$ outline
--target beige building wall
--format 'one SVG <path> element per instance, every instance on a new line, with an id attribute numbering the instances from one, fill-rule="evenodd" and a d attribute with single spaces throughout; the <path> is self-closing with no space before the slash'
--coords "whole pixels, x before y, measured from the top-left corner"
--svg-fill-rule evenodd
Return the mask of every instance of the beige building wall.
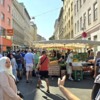
<path id="1" fill-rule="evenodd" d="M 28 13 L 26 8 L 25 8 L 23 4 L 24 9 L 23 13 L 24 17 L 24 34 L 25 38 L 24 39 L 24 43 L 26 46 L 31 47 L 31 41 L 30 36 L 31 38 L 30 27 L 30 19 L 31 19 Z"/>
<path id="2" fill-rule="evenodd" d="M 77 0 L 75 0 L 74 3 L 75 10 L 74 17 L 75 15 L 74 19 L 75 17 L 74 26 L 74 38 L 78 39 L 76 38 L 82 38 L 82 36 L 81 36 L 83 31 L 87 32 L 88 36 L 88 38 L 91 38 L 90 35 L 91 34 L 99 30 L 97 29 L 100 25 L 99 22 L 100 24 L 100 16 L 99 18 L 100 14 L 100 0 L 91 0 L 91 3 L 89 0 L 79 0 L 77 3 Z M 79 2 L 81 1 L 81 3 Z"/>
<path id="3" fill-rule="evenodd" d="M 59 40 L 59 23 L 58 19 L 56 19 L 54 27 L 54 36 L 55 40 Z"/>
<path id="4" fill-rule="evenodd" d="M 19 47 L 24 45 L 24 41 L 23 41 L 25 37 L 24 34 L 24 19 L 22 6 L 15 0 L 13 0 L 12 5 L 12 26 L 14 30 L 13 43 L 13 49 L 17 49 Z"/>
<path id="5" fill-rule="evenodd" d="M 60 11 L 59 18 L 58 17 L 59 25 L 59 39 L 64 39 L 64 38 L 63 25 L 63 6 Z"/>
<path id="6" fill-rule="evenodd" d="M 74 6 L 75 10 L 74 13 L 75 11 L 74 16 L 75 19 L 74 24 L 74 38 L 77 39 L 82 39 L 82 34 L 84 30 L 87 34 L 87 38 L 85 39 L 92 40 L 100 41 L 100 16 L 99 18 L 100 14 L 100 0 L 90 0 L 92 1 L 88 0 L 74 0 Z M 100 50 L 99 46 L 97 49 Z"/>
<path id="7" fill-rule="evenodd" d="M 21 49 L 19 48 L 28 47 L 32 47 L 33 43 L 33 37 L 32 39 L 33 35 L 33 34 L 32 34 L 30 26 L 31 26 L 30 23 L 30 17 L 28 13 L 26 8 L 25 7 L 23 3 L 18 3 L 18 1 L 14 0 L 13 1 L 13 5 L 12 10 L 13 20 L 12 25 L 14 29 L 13 43 L 13 47 L 15 47 L 15 50 L 17 48 Z M 34 33 L 34 29 L 33 32 Z"/>
<path id="8" fill-rule="evenodd" d="M 63 18 L 64 22 L 63 20 L 63 26 L 64 38 L 67 39 L 72 39 L 73 37 L 73 0 L 63 0 Z"/>
<path id="9" fill-rule="evenodd" d="M 33 45 L 33 41 L 36 41 L 37 39 L 37 28 L 36 23 L 35 25 L 32 21 L 30 24 L 30 30 L 31 36 L 30 34 L 31 38 L 30 36 L 31 40 L 32 45 Z"/>

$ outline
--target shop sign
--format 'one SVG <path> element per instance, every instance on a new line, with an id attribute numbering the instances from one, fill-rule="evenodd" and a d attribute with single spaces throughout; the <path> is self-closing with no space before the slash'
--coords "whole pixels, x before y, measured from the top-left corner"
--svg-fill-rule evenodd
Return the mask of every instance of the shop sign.
<path id="1" fill-rule="evenodd" d="M 87 37 L 87 33 L 85 32 L 83 32 L 82 35 L 83 38 L 86 38 Z"/>
<path id="2" fill-rule="evenodd" d="M 13 36 L 14 32 L 14 30 L 12 29 L 7 29 L 7 36 Z"/>

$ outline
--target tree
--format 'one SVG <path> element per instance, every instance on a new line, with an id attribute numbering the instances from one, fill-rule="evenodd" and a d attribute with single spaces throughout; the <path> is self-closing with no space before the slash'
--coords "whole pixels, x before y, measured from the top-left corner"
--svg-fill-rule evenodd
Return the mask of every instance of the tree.
<path id="1" fill-rule="evenodd" d="M 49 39 L 50 40 L 54 40 L 55 38 L 53 34 Z"/>

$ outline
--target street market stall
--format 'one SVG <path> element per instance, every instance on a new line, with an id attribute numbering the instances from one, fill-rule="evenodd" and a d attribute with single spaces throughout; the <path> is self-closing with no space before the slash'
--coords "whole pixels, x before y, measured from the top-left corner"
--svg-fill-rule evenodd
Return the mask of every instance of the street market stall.
<path id="1" fill-rule="evenodd" d="M 82 40 L 51 40 L 49 41 L 42 41 L 34 42 L 33 45 L 37 48 L 47 49 L 48 48 L 54 48 L 52 47 L 57 48 L 65 48 L 65 50 L 70 49 L 77 53 L 74 54 L 73 63 L 74 70 L 73 68 L 73 70 L 75 78 L 77 81 L 77 76 L 79 76 L 79 75 L 76 74 L 80 72 L 80 80 L 81 79 L 83 79 L 82 72 L 82 67 L 83 67 L 82 63 L 85 62 L 86 62 L 87 54 L 86 56 L 87 48 L 91 47 L 92 48 L 97 46 L 100 45 L 100 42 L 98 41 Z M 60 70 L 59 65 L 57 59 L 54 59 L 56 60 L 50 62 L 49 72 L 49 76 L 50 75 L 60 76 Z M 81 62 L 81 65 L 78 64 Z M 76 61 L 76 65 L 75 63 Z"/>

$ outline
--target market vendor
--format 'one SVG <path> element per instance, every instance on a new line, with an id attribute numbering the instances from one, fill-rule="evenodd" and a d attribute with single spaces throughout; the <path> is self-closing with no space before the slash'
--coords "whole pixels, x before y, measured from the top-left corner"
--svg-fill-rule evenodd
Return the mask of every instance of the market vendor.
<path id="1" fill-rule="evenodd" d="M 66 61 L 67 65 L 66 67 L 67 71 L 67 73 L 69 76 L 69 78 L 68 79 L 72 81 L 73 81 L 72 74 L 73 64 L 72 66 L 73 58 L 73 51 L 69 51 L 71 52 L 69 53 Z"/>

